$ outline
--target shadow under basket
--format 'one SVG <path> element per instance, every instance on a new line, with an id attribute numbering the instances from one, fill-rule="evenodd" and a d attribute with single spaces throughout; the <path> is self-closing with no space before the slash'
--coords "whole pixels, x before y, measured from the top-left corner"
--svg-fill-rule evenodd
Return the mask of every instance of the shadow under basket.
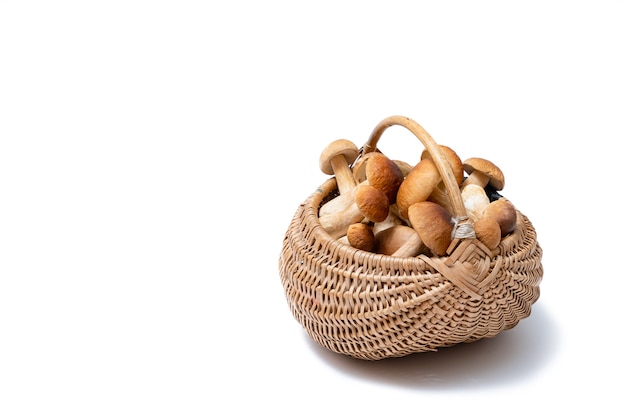
<path id="1" fill-rule="evenodd" d="M 377 360 L 428 351 L 496 336 L 530 315 L 532 305 L 539 297 L 539 286 L 543 273 L 541 261 L 542 250 L 537 241 L 536 231 L 528 218 L 517 209 L 517 227 L 492 251 L 466 231 L 473 228 L 466 214 L 459 188 L 438 146 L 423 128 L 411 119 L 401 116 L 392 116 L 379 123 L 362 149 L 362 155 L 375 150 L 377 142 L 384 130 L 393 125 L 400 125 L 408 129 L 423 143 L 435 162 L 448 192 L 456 219 L 464 222 L 464 237 L 454 237 L 446 255 L 441 257 L 422 255 L 411 257 L 394 257 L 356 249 L 331 237 L 320 224 L 318 213 L 321 205 L 337 193 L 335 178 L 330 178 L 299 206 L 285 234 L 279 261 L 279 272 L 289 307 L 293 315 L 313 340 L 331 351 L 364 360 Z"/>

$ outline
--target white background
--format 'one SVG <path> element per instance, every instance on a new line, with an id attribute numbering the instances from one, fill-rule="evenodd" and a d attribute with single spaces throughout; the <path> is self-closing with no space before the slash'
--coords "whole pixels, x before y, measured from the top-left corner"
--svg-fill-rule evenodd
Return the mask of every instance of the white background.
<path id="1" fill-rule="evenodd" d="M 567 416 L 622 416 L 624 301 L 623 143 L 626 108 L 626 4 L 620 1 L 428 2 L 423 1 L 349 2 L 232 1 L 228 2 L 159 1 L 45 2 L 0 0 L 0 417 L 51 417 L 354 416 Z M 311 341 L 289 312 L 277 270 L 282 238 L 298 205 L 328 178 L 318 168 L 319 153 L 332 139 L 347 138 L 361 146 L 380 119 L 397 114 L 415 119 L 440 143 L 454 148 L 461 157 L 480 156 L 496 162 L 506 174 L 505 195 L 532 220 L 544 251 L 541 296 L 529 318 L 494 339 L 427 354 L 379 362 L 363 362 L 330 353 Z M 406 130 L 389 128 L 378 143 L 385 153 L 415 163 L 422 147 Z"/>

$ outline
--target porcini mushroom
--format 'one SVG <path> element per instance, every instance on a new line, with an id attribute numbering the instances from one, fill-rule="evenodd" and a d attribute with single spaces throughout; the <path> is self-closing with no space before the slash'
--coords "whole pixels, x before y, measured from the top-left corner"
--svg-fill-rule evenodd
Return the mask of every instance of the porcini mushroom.
<path id="1" fill-rule="evenodd" d="M 454 225 L 452 215 L 439 205 L 433 202 L 426 201 L 418 202 L 411 205 L 408 210 L 408 214 L 411 225 L 416 231 L 423 242 L 435 256 L 444 256 L 452 240 L 452 236 Z"/>
<path id="2" fill-rule="evenodd" d="M 387 218 L 389 211 L 389 202 L 384 192 L 368 184 L 361 184 L 356 187 L 355 201 L 347 208 L 342 211 L 319 217 L 319 221 L 323 228 L 334 238 L 338 238 L 346 234 L 349 225 L 367 219 L 373 222 L 381 222 Z"/>
<path id="3" fill-rule="evenodd" d="M 390 204 L 395 203 L 396 199 L 397 191 L 404 179 L 404 175 L 399 167 L 393 161 L 383 154 L 379 152 L 371 152 L 366 164 L 366 177 L 369 184 L 381 190 L 386 194 Z"/>
<path id="4" fill-rule="evenodd" d="M 366 251 L 372 251 L 375 245 L 375 236 L 373 230 L 372 225 L 365 223 L 360 222 L 352 224 L 348 227 L 347 234 L 347 239 L 350 245 L 355 248 Z"/>
<path id="5" fill-rule="evenodd" d="M 456 181 L 457 185 L 461 185 L 464 179 L 464 175 L 463 162 L 455 151 L 449 147 L 444 145 L 438 145 L 444 157 L 444 160 L 447 162 Z M 440 181 L 434 189 L 428 199 L 440 205 L 449 212 L 452 214 L 453 210 L 448 193 L 442 180 Z M 421 153 L 421 159 L 432 159 L 430 151 L 426 149 Z"/>
<path id="6" fill-rule="evenodd" d="M 426 201 L 433 191 L 437 184 L 441 181 L 441 177 L 435 164 L 432 159 L 423 159 L 417 163 L 405 178 L 399 187 L 397 192 L 396 203 L 401 217 L 408 220 L 408 210 L 411 205 L 417 202 L 421 202 Z"/>
<path id="7" fill-rule="evenodd" d="M 356 186 L 356 182 L 354 179 L 350 165 L 355 161 L 359 154 L 359 150 L 353 142 L 345 139 L 339 139 L 330 143 L 323 151 L 320 156 L 319 161 L 320 168 L 323 173 L 330 175 L 334 175 L 336 179 L 338 189 L 340 194 L 345 193 Z"/>
<path id="8" fill-rule="evenodd" d="M 506 198 L 503 197 L 490 203 L 483 211 L 483 217 L 487 217 L 495 219 L 499 225 L 501 230 L 501 237 L 503 237 L 514 231 L 517 225 L 517 211 L 513 204 Z"/>
<path id="9" fill-rule="evenodd" d="M 488 216 L 484 216 L 475 221 L 474 225 L 474 229 L 477 239 L 490 249 L 492 250 L 497 247 L 501 240 L 501 229 L 498 223 L 494 218 Z"/>
<path id="10" fill-rule="evenodd" d="M 496 190 L 501 190 L 504 188 L 505 180 L 504 176 L 500 168 L 488 160 L 481 158 L 475 157 L 466 159 L 463 163 L 464 170 L 468 173 L 468 177 L 464 181 L 462 187 L 471 184 L 476 184 L 484 188 L 489 184 Z"/>
<path id="11" fill-rule="evenodd" d="M 399 167 L 385 155 L 378 151 L 374 151 L 363 155 L 355 164 L 352 170 L 356 184 L 369 184 L 381 190 L 386 194 L 390 204 L 394 203 L 396 199 L 397 190 L 404 179 L 404 175 Z M 319 214 L 323 216 L 346 209 L 354 200 L 355 189 L 353 188 L 325 203 L 320 209 Z"/>
<path id="12" fill-rule="evenodd" d="M 359 210 L 364 216 L 364 217 L 373 222 L 381 222 L 385 220 L 389 213 L 389 202 L 384 192 L 370 185 L 363 184 L 358 187 L 355 197 L 355 203 Z"/>
<path id="13" fill-rule="evenodd" d="M 353 170 L 350 166 L 358 157 L 359 151 L 355 144 L 348 140 L 340 139 L 332 142 L 324 149 L 320 156 L 320 169 L 326 174 L 335 175 L 339 195 L 330 200 L 320 207 L 319 215 L 322 216 L 337 212 L 346 209 L 354 200 L 354 194 L 356 186 L 359 182 L 355 179 Z"/>
<path id="14" fill-rule="evenodd" d="M 461 185 L 464 179 L 464 171 L 463 162 L 455 151 L 451 148 L 447 146 L 443 145 L 438 145 L 444 156 L 446 160 L 449 164 L 455 179 L 458 185 Z M 426 148 L 421 155 L 421 159 L 432 158 L 430 153 Z"/>

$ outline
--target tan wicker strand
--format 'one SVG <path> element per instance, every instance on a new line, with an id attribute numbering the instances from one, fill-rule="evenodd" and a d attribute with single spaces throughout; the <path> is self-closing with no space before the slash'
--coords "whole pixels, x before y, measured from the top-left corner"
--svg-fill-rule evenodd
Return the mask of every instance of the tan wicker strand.
<path id="1" fill-rule="evenodd" d="M 532 305 L 539 297 L 539 286 L 543 275 L 542 250 L 537 241 L 536 231 L 528 218 L 518 210 L 517 229 L 504 238 L 496 249 L 491 251 L 474 238 L 458 238 L 446 257 L 393 257 L 355 249 L 332 238 L 320 225 L 318 214 L 321 204 L 337 194 L 335 178 L 331 178 L 324 183 L 299 206 L 285 234 L 279 261 L 279 272 L 290 311 L 312 339 L 329 350 L 363 360 L 378 360 L 391 357 L 399 357 L 493 337 L 517 324 L 530 315 Z M 406 118 L 392 116 L 377 126 L 363 150 L 374 149 L 382 131 L 395 124 L 407 125 L 430 148 L 437 144 L 418 125 Z M 459 189 L 455 183 L 448 186 L 452 197 Z M 464 217 L 463 210 L 458 207 L 455 216 Z"/>

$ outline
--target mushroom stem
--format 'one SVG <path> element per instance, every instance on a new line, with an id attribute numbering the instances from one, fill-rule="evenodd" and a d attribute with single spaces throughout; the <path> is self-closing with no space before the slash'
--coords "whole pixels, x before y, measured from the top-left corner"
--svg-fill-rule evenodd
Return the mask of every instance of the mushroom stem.
<path id="1" fill-rule="evenodd" d="M 355 164 L 352 170 L 352 174 L 356 184 L 369 184 L 381 190 L 386 194 L 390 204 L 395 202 L 397 191 L 404 178 L 404 175 L 400 167 L 393 161 L 380 152 L 371 152 L 363 155 Z M 336 197 L 322 206 L 319 212 L 321 216 L 336 212 L 347 208 L 354 200 L 355 190 L 355 186 Z"/>
<path id="2" fill-rule="evenodd" d="M 461 189 L 470 184 L 475 184 L 481 187 L 485 188 L 488 184 L 497 190 L 502 190 L 504 186 L 505 180 L 504 175 L 498 166 L 497 166 L 490 161 L 479 157 L 474 157 L 464 160 L 463 165 L 464 171 L 468 173 L 468 176 L 461 186 Z"/>
<path id="3" fill-rule="evenodd" d="M 431 194 L 428 199 L 429 200 L 440 205 L 450 213 L 454 213 L 454 210 L 451 204 L 449 196 L 446 191 L 437 186 L 433 190 Z M 441 186 L 444 183 L 440 183 Z"/>
<path id="4" fill-rule="evenodd" d="M 357 185 L 362 184 L 369 184 L 384 192 L 391 205 L 395 202 L 398 189 L 404 179 L 404 175 L 402 170 L 397 163 L 391 160 L 380 152 L 370 152 L 365 154 L 357 161 L 352 169 L 352 173 Z M 356 186 L 348 190 L 341 193 L 333 199 L 325 203 L 320 209 L 319 214 L 323 216 L 346 209 L 353 202 L 356 191 Z"/>
<path id="5" fill-rule="evenodd" d="M 418 233 L 414 231 L 415 233 L 410 236 L 401 247 L 398 248 L 395 252 L 390 255 L 400 257 L 413 257 L 419 254 L 424 251 L 425 247 L 423 242 L 420 237 Z"/>
<path id="6" fill-rule="evenodd" d="M 346 160 L 344 156 L 340 154 L 332 158 L 330 162 L 334 174 L 336 178 L 337 184 L 340 194 L 346 193 L 353 189 L 356 185 L 356 182 L 352 174 L 349 164 Z"/>
<path id="7" fill-rule="evenodd" d="M 358 156 L 359 151 L 355 144 L 348 140 L 344 139 L 340 139 L 332 142 L 322 151 L 319 160 L 320 169 L 326 174 L 335 176 L 339 192 L 344 193 L 356 186 L 356 182 L 352 173 L 350 166 Z"/>
<path id="8" fill-rule="evenodd" d="M 490 203 L 489 198 L 484 190 L 481 186 L 474 184 L 466 184 L 461 193 L 461 194 L 465 208 L 471 221 L 475 222 L 482 217 L 485 209 Z"/>
<path id="9" fill-rule="evenodd" d="M 341 211 L 327 215 L 321 216 L 319 219 L 321 225 L 328 233 L 332 237 L 336 239 L 346 234 L 348 229 L 351 224 L 363 221 L 365 217 L 358 207 L 356 203 L 352 203 L 351 205 Z"/>
<path id="10" fill-rule="evenodd" d="M 374 223 L 373 230 L 375 234 L 379 232 L 394 226 L 403 224 L 403 220 L 398 216 L 396 212 L 395 205 L 391 205 L 390 208 L 389 213 L 386 219 L 381 222 Z"/>
<path id="11" fill-rule="evenodd" d="M 389 213 L 389 202 L 384 192 L 370 185 L 362 184 L 357 187 L 354 201 L 350 206 L 342 211 L 319 217 L 320 224 L 335 239 L 346 234 L 349 226 L 354 223 L 360 222 L 366 218 L 374 222 L 380 222 L 386 219 Z"/>
<path id="12" fill-rule="evenodd" d="M 320 207 L 319 214 L 320 217 L 328 215 L 339 212 L 346 209 L 354 202 L 357 188 L 356 186 L 351 189 L 343 193 L 342 193 L 330 200 Z M 368 184 L 366 181 L 360 184 Z"/>
<path id="13" fill-rule="evenodd" d="M 483 188 L 489 183 L 490 177 L 483 173 L 479 171 L 473 171 L 472 173 L 468 175 L 468 177 L 464 180 L 463 187 L 465 187 L 471 184 L 474 184 L 479 186 Z"/>
<path id="14" fill-rule="evenodd" d="M 376 242 L 376 246 L 373 250 L 377 253 L 385 255 L 391 255 L 398 250 L 412 237 L 418 233 L 412 228 L 405 225 L 396 225 L 381 231 L 380 231 L 375 234 Z"/>

